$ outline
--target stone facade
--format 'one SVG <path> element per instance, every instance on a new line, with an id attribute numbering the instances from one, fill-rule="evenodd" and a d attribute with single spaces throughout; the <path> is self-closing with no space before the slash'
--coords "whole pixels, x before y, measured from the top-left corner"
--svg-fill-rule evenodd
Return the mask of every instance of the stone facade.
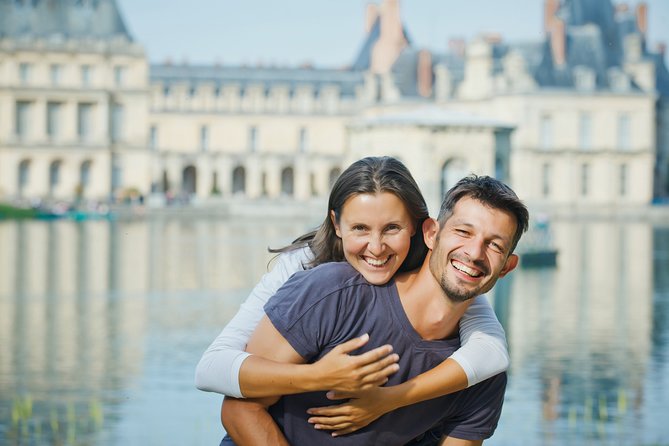
<path id="1" fill-rule="evenodd" d="M 323 200 L 342 167 L 365 155 L 394 155 L 407 163 L 433 208 L 452 181 L 470 172 L 493 175 L 508 181 L 529 204 L 574 207 L 641 205 L 669 195 L 668 75 L 661 47 L 656 53 L 645 47 L 647 8 L 642 4 L 632 10 L 604 0 L 546 0 L 544 40 L 508 45 L 497 35 L 484 35 L 469 42 L 453 41 L 443 54 L 412 47 L 401 22 L 399 0 L 387 0 L 367 8 L 367 38 L 349 69 L 163 65 L 149 65 L 142 47 L 129 36 L 114 0 L 58 3 L 60 22 L 43 2 L 0 1 L 0 98 L 0 200 L 112 200 L 127 196 L 183 197 L 201 203 L 252 199 Z"/>

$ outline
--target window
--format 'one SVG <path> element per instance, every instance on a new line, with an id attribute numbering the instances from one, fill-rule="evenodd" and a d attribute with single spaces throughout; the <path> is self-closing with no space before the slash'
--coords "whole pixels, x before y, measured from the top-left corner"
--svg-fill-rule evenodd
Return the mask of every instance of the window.
<path id="1" fill-rule="evenodd" d="M 18 172 L 18 191 L 20 196 L 23 195 L 23 191 L 24 191 L 29 181 L 30 169 L 30 160 L 22 160 L 19 165 Z"/>
<path id="2" fill-rule="evenodd" d="M 20 63 L 19 68 L 19 79 L 21 84 L 27 84 L 30 80 L 32 72 L 32 68 L 31 64 L 27 63 Z"/>
<path id="3" fill-rule="evenodd" d="M 50 67 L 50 76 L 51 84 L 54 85 L 59 85 L 61 80 L 61 66 L 57 64 L 52 64 Z"/>
<path id="4" fill-rule="evenodd" d="M 307 151 L 308 147 L 308 132 L 306 128 L 302 127 L 299 132 L 299 151 L 300 153 L 304 153 Z"/>
<path id="5" fill-rule="evenodd" d="M 207 151 L 209 148 L 209 130 L 208 126 L 204 125 L 200 127 L 200 149 L 203 151 Z"/>
<path id="6" fill-rule="evenodd" d="M 90 182 L 90 172 L 91 162 L 90 160 L 86 160 L 81 164 L 80 169 L 80 179 L 79 183 L 81 187 L 85 189 L 88 186 Z"/>
<path id="7" fill-rule="evenodd" d="M 540 147 L 545 150 L 553 148 L 553 124 L 551 116 L 545 115 L 541 117 L 540 124 Z"/>
<path id="8" fill-rule="evenodd" d="M 258 132 L 257 127 L 253 126 L 249 128 L 248 139 L 248 146 L 250 151 L 252 152 L 256 152 L 258 147 L 257 148 L 258 140 Z"/>
<path id="9" fill-rule="evenodd" d="M 47 136 L 51 139 L 56 139 L 59 134 L 60 121 L 61 107 L 61 103 L 55 102 L 47 102 Z"/>
<path id="10" fill-rule="evenodd" d="M 117 103 L 112 105 L 111 122 L 111 138 L 112 142 L 118 142 L 122 140 L 124 136 L 124 106 Z"/>
<path id="11" fill-rule="evenodd" d="M 88 65 L 82 65 L 80 74 L 81 78 L 81 82 L 83 86 L 87 87 L 91 85 L 91 67 Z"/>
<path id="12" fill-rule="evenodd" d="M 282 170 L 281 175 L 281 193 L 284 195 L 292 196 L 294 191 L 294 172 L 292 167 L 287 167 Z"/>
<path id="13" fill-rule="evenodd" d="M 590 168 L 589 164 L 581 164 L 581 195 L 586 196 L 589 194 Z"/>
<path id="14" fill-rule="evenodd" d="M 628 168 L 627 164 L 621 164 L 619 167 L 619 196 L 626 196 L 628 191 L 627 192 L 628 174 Z"/>
<path id="15" fill-rule="evenodd" d="M 114 82 L 116 86 L 120 86 L 124 85 L 125 81 L 126 70 L 125 67 L 121 66 L 115 66 L 114 69 Z"/>
<path id="16" fill-rule="evenodd" d="M 245 192 L 245 170 L 243 166 L 238 166 L 233 170 L 232 181 L 233 179 L 232 190 L 232 194 L 241 194 Z"/>
<path id="17" fill-rule="evenodd" d="M 16 101 L 15 126 L 15 133 L 19 139 L 24 139 L 28 136 L 30 129 L 30 118 L 32 103 L 28 101 Z"/>
<path id="18" fill-rule="evenodd" d="M 51 163 L 49 169 L 49 193 L 53 193 L 56 187 L 59 185 L 60 181 L 61 161 L 57 160 Z"/>
<path id="19" fill-rule="evenodd" d="M 332 187 L 340 175 L 341 174 L 341 170 L 339 168 L 335 167 L 330 170 L 329 175 L 329 187 L 332 188 Z"/>
<path id="20" fill-rule="evenodd" d="M 158 144 L 157 140 L 158 136 L 158 132 L 157 127 L 154 125 L 150 127 L 149 143 L 149 147 L 152 149 L 157 149 Z"/>
<path id="21" fill-rule="evenodd" d="M 549 163 L 542 164 L 542 197 L 549 197 L 551 193 L 552 171 L 552 167 Z"/>
<path id="22" fill-rule="evenodd" d="M 310 186 L 311 196 L 317 196 L 318 194 L 318 192 L 316 182 L 316 177 L 314 173 L 311 173 L 310 176 Z"/>
<path id="23" fill-rule="evenodd" d="M 79 103 L 77 113 L 77 133 L 80 140 L 86 140 L 91 136 L 92 104 L 88 103 Z"/>
<path id="24" fill-rule="evenodd" d="M 579 121 L 579 148 L 582 150 L 588 150 L 592 149 L 592 124 L 591 115 L 588 113 L 581 113 Z"/>
<path id="25" fill-rule="evenodd" d="M 618 149 L 626 151 L 631 149 L 631 139 L 630 134 L 631 120 L 629 114 L 625 113 L 619 115 L 618 120 L 617 135 Z"/>

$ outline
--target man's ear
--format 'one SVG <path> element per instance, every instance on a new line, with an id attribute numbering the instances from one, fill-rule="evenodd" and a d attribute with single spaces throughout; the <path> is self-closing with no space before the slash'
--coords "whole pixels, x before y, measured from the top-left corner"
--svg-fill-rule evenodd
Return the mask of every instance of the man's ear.
<path id="1" fill-rule="evenodd" d="M 339 224 L 338 224 L 334 210 L 330 210 L 330 218 L 334 228 L 335 228 L 335 232 L 338 237 L 341 238 L 341 233 Z"/>
<path id="2" fill-rule="evenodd" d="M 433 218 L 428 218 L 423 222 L 422 226 L 425 244 L 430 250 L 434 249 L 435 244 L 437 236 L 439 232 L 440 228 L 438 221 Z"/>
<path id="3" fill-rule="evenodd" d="M 509 255 L 504 266 L 501 271 L 499 275 L 499 277 L 503 277 L 517 267 L 519 261 L 519 257 L 515 254 L 510 254 L 512 255 Z"/>

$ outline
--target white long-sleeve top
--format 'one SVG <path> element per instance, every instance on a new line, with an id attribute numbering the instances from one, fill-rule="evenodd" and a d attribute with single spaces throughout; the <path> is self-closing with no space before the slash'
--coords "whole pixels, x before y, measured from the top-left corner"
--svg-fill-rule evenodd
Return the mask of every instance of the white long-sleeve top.
<path id="1" fill-rule="evenodd" d="M 242 363 L 250 354 L 244 351 L 247 343 L 259 322 L 264 315 L 264 305 L 288 279 L 294 273 L 305 269 L 304 265 L 311 260 L 312 253 L 307 247 L 285 253 L 280 255 L 274 268 L 263 276 L 235 315 L 207 349 L 196 367 L 195 382 L 198 389 L 222 394 L 242 399 L 239 381 L 239 373 Z M 469 387 L 508 369 L 509 361 L 505 333 L 486 297 L 478 295 L 460 320 L 461 347 L 451 356 L 464 370 L 467 376 Z"/>

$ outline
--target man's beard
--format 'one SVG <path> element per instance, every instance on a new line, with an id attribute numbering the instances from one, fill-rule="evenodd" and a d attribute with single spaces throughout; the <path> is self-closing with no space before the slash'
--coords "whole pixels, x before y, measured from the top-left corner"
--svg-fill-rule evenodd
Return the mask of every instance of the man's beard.
<path id="1" fill-rule="evenodd" d="M 459 287 L 454 281 L 449 281 L 445 271 L 441 271 L 439 275 L 439 267 L 437 258 L 440 252 L 435 251 L 430 259 L 430 269 L 435 279 L 439 282 L 440 286 L 448 299 L 455 303 L 461 303 L 476 297 L 481 294 L 488 291 L 494 285 L 495 281 L 491 283 L 484 283 L 480 286 L 472 289 L 468 289 L 463 287 Z M 479 264 L 477 265 L 483 274 L 487 275 L 489 270 L 485 265 Z M 447 257 L 445 268 L 450 266 L 451 259 Z"/>

